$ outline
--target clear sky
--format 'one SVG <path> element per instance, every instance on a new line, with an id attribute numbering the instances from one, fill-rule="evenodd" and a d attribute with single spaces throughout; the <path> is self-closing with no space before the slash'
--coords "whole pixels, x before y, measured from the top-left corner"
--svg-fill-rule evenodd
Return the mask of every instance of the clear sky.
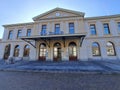
<path id="1" fill-rule="evenodd" d="M 38 15 L 55 8 L 58 7 L 68 9 L 74 10 L 82 12 L 85 12 L 85 17 L 100 16 L 109 15 L 120 14 L 120 0 L 0 0 L 0 38 L 2 38 L 4 29 L 2 26 L 2 25 L 9 24 L 21 23 L 28 22 L 32 22 L 32 19 L 33 17 Z"/>

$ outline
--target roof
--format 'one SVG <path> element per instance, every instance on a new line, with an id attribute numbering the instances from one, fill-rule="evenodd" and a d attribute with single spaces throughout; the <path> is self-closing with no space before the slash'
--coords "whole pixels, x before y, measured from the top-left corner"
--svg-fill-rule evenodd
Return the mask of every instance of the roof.
<path id="1" fill-rule="evenodd" d="M 85 33 L 77 34 L 79 33 L 75 34 L 69 34 L 55 35 L 49 35 L 41 36 L 39 35 L 27 37 L 25 36 L 26 37 L 21 37 L 21 39 L 29 39 L 33 40 L 40 39 L 50 39 L 63 38 L 69 38 L 78 37 L 82 37 L 86 35 Z"/>
<path id="2" fill-rule="evenodd" d="M 44 13 L 37 16 L 33 17 L 34 22 L 35 21 L 39 18 L 49 14 L 50 13 L 54 12 L 55 11 L 64 11 L 70 13 L 77 14 L 75 15 L 83 16 L 83 18 L 85 14 L 86 13 L 82 12 L 71 10 L 60 8 L 56 7 L 58 8 L 55 8 Z"/>

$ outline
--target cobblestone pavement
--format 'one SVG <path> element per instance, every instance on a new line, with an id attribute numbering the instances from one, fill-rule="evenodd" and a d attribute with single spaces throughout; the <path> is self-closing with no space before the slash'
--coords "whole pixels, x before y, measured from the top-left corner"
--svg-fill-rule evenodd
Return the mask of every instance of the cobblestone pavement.
<path id="1" fill-rule="evenodd" d="M 0 90 L 120 90 L 120 75 L 116 74 L 112 75 L 99 74 L 90 74 L 72 73 L 45 73 L 39 72 L 35 73 L 31 72 L 14 72 L 4 71 L 0 71 Z"/>

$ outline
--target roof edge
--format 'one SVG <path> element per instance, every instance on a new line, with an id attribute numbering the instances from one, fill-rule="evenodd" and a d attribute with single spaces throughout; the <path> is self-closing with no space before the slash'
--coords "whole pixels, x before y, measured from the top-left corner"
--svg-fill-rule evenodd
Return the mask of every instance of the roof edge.
<path id="1" fill-rule="evenodd" d="M 36 16 L 32 18 L 35 22 L 37 18 L 40 17 L 41 17 L 52 12 L 56 10 L 61 10 L 69 12 L 75 13 L 79 15 L 84 16 L 85 14 L 86 13 L 82 12 L 72 10 L 61 8 L 57 7 L 53 9 L 41 14 Z"/>
<path id="2" fill-rule="evenodd" d="M 23 23 L 11 24 L 1 25 L 4 27 L 14 26 L 25 25 L 30 25 L 35 23 L 33 22 L 29 22 L 27 23 Z"/>
<path id="3" fill-rule="evenodd" d="M 120 17 L 120 14 L 114 14 L 116 15 L 112 15 L 100 16 L 90 17 L 86 17 L 83 19 L 87 20 L 91 20 L 100 19 L 112 18 L 115 18 Z"/>

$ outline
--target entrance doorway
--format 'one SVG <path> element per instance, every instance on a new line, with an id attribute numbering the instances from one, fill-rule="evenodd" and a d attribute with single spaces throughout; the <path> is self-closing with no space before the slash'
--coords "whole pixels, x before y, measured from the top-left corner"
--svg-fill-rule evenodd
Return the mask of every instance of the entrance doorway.
<path id="1" fill-rule="evenodd" d="M 39 60 L 41 61 L 45 61 L 46 59 L 46 44 L 42 43 L 41 45 L 40 43 L 39 50 Z"/>
<path id="2" fill-rule="evenodd" d="M 53 50 L 54 48 L 53 52 L 54 56 L 53 54 L 53 60 L 56 61 L 60 61 L 62 59 L 61 52 L 61 44 L 60 43 L 55 43 L 54 46 Z"/>
<path id="3" fill-rule="evenodd" d="M 72 42 L 70 43 L 69 44 L 69 48 L 68 46 L 69 51 L 68 49 L 69 55 L 69 60 L 72 61 L 76 61 L 77 59 L 77 48 L 76 43 Z"/>

